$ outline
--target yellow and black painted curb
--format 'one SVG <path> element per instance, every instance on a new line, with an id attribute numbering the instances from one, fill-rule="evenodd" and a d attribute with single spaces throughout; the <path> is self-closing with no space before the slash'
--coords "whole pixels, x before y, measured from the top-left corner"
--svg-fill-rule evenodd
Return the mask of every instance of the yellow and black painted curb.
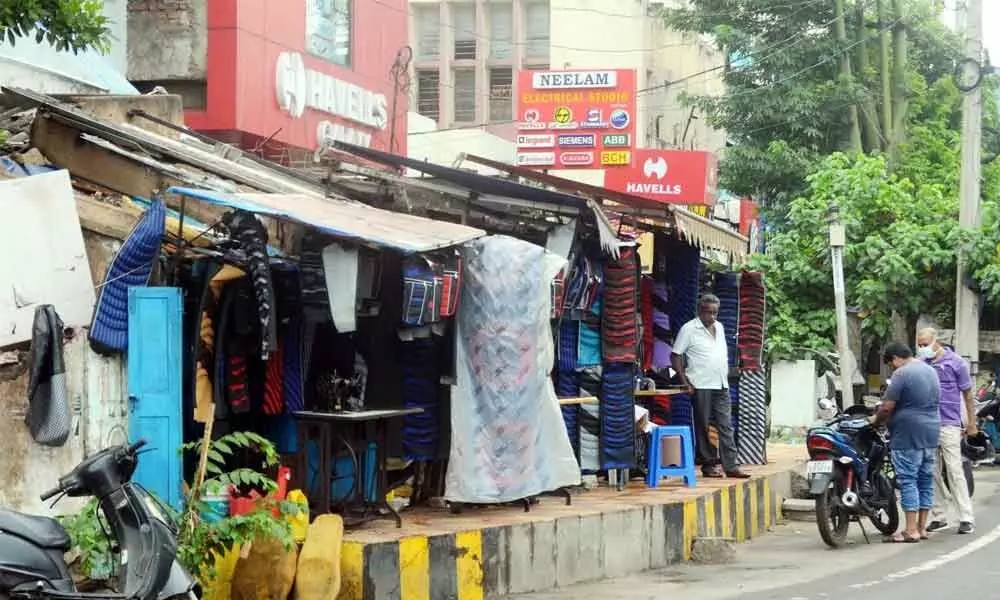
<path id="1" fill-rule="evenodd" d="M 364 543 L 344 539 L 342 555 L 342 585 L 339 600 L 476 600 L 548 589 L 653 569 L 689 559 L 695 537 L 725 537 L 741 542 L 760 535 L 781 519 L 781 490 L 787 489 L 788 473 L 780 473 L 737 483 L 686 501 L 640 506 L 612 512 L 568 516 L 547 520 L 440 535 L 408 537 L 390 542 Z"/>

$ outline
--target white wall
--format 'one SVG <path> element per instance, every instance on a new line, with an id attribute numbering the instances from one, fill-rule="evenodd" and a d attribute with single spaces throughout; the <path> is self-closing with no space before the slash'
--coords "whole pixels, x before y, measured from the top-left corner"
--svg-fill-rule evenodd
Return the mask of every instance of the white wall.
<path id="1" fill-rule="evenodd" d="M 783 361 L 774 363 L 771 367 L 770 386 L 770 407 L 772 428 L 799 428 L 811 426 L 816 420 L 817 403 L 815 361 L 809 360 Z"/>
<path id="2" fill-rule="evenodd" d="M 430 119 L 410 111 L 408 118 L 407 156 L 410 158 L 447 166 L 454 166 L 462 153 L 473 154 L 508 164 L 514 161 L 515 146 L 512 142 L 476 128 L 437 131 L 436 124 Z M 471 162 L 465 162 L 460 166 L 488 175 L 495 175 L 496 171 Z M 419 172 L 409 172 L 408 176 L 418 176 Z"/>

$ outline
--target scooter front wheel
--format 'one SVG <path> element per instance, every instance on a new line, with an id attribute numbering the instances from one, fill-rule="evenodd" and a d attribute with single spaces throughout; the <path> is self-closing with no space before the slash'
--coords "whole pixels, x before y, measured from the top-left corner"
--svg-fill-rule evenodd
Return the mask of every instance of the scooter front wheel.
<path id="1" fill-rule="evenodd" d="M 821 538 L 830 547 L 835 549 L 841 547 L 845 544 L 850 521 L 850 514 L 847 508 L 842 505 L 841 500 L 844 486 L 841 477 L 837 475 L 825 492 L 817 495 L 815 502 L 816 521 Z"/>

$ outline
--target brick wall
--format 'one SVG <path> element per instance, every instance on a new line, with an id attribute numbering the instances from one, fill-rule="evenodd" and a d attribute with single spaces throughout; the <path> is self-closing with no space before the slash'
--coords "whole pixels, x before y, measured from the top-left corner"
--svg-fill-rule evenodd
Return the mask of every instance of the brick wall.
<path id="1" fill-rule="evenodd" d="M 205 78 L 207 43 L 206 0 L 131 0 L 128 4 L 128 78 L 134 81 L 167 80 L 197 80 Z"/>

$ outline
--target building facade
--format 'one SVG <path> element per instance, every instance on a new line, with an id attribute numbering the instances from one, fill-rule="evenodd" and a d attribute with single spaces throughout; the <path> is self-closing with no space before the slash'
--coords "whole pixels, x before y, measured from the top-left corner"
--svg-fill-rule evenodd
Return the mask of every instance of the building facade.
<path id="1" fill-rule="evenodd" d="M 129 3 L 129 78 L 143 91 L 161 87 L 184 98 L 186 124 L 194 130 L 289 166 L 306 166 L 318 152 L 338 140 L 405 154 L 407 102 L 404 77 L 393 76 L 393 64 L 406 62 L 409 11 L 406 0 L 289 0 L 281 3 L 246 0 L 134 0 Z"/>
<path id="2" fill-rule="evenodd" d="M 638 80 L 637 144 L 642 147 L 692 149 L 716 152 L 725 146 L 725 133 L 712 129 L 701 115 L 680 103 L 681 93 L 712 94 L 725 90 L 721 79 L 724 56 L 709 40 L 665 28 L 660 12 L 664 4 L 645 0 L 610 3 L 594 0 L 411 0 L 410 34 L 413 44 L 411 110 L 437 122 L 438 130 L 478 128 L 512 141 L 516 133 L 514 112 L 517 70 L 576 69 L 635 69 Z"/>

